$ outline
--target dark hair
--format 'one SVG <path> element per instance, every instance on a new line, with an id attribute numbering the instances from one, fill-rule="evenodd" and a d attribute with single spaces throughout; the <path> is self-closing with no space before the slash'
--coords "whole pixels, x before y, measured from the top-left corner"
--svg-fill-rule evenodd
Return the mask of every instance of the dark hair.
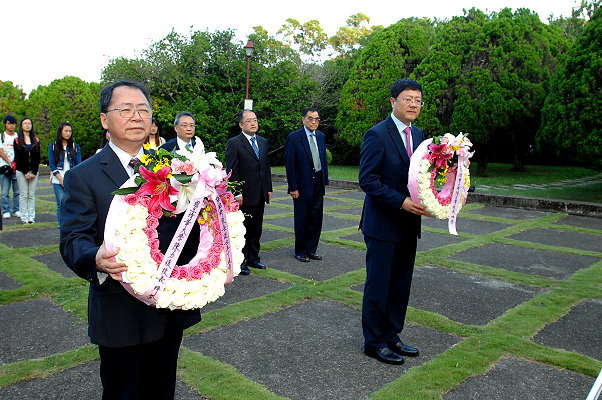
<path id="1" fill-rule="evenodd" d="M 174 126 L 177 125 L 178 125 L 180 119 L 184 116 L 188 116 L 192 118 L 194 123 L 196 123 L 196 121 L 194 117 L 190 112 L 184 111 L 183 112 L 179 112 L 176 116 L 174 120 Z"/>
<path id="2" fill-rule="evenodd" d="M 69 126 L 73 129 L 72 124 L 67 121 L 62 122 L 58 125 L 56 139 L 53 148 L 53 155 L 55 164 L 58 164 L 60 155 L 64 150 L 62 144 L 63 137 L 62 136 L 62 131 L 65 126 Z M 67 149 L 71 155 L 72 159 L 75 159 L 76 154 L 75 147 L 73 140 L 73 135 L 67 140 Z"/>
<path id="3" fill-rule="evenodd" d="M 100 142 L 99 149 L 100 149 L 104 148 L 109 141 L 106 138 L 106 134 L 108 130 L 107 129 L 103 129 L 102 132 L 102 136 Z"/>
<path id="4" fill-rule="evenodd" d="M 150 97 L 149 91 L 144 85 L 140 83 L 135 81 L 125 80 L 121 80 L 103 88 L 100 95 L 100 112 L 105 113 L 107 112 L 112 99 L 112 94 L 114 89 L 121 86 L 127 86 L 135 88 L 141 91 L 148 102 L 150 107 L 152 107 L 152 103 Z"/>
<path id="5" fill-rule="evenodd" d="M 32 146 L 32 148 L 40 144 L 37 142 L 35 134 L 33 125 L 33 121 L 29 117 L 25 117 L 21 119 L 21 120 L 18 131 L 18 137 L 17 135 L 19 149 L 24 152 L 26 146 L 24 138 L 24 133 L 22 129 L 22 125 L 25 120 L 27 120 L 31 121 L 32 127 L 30 132 L 29 133 L 30 142 Z"/>
<path id="6" fill-rule="evenodd" d="M 161 145 L 160 132 L 159 125 L 156 119 L 152 117 L 151 124 L 157 125 L 157 127 L 158 129 L 154 140 L 157 147 Z M 145 143 L 150 143 L 150 132 L 145 141 Z"/>
<path id="7" fill-rule="evenodd" d="M 244 114 L 246 112 L 251 112 L 256 115 L 254 111 L 253 110 L 245 109 L 236 114 L 236 118 L 239 124 L 243 122 Z"/>
<path id="8" fill-rule="evenodd" d="M 399 79 L 391 85 L 390 90 L 390 98 L 396 98 L 402 92 L 406 90 L 415 90 L 420 91 L 423 95 L 423 90 L 420 84 L 414 80 L 406 79 Z"/>
<path id="9" fill-rule="evenodd" d="M 306 117 L 308 113 L 313 112 L 317 112 L 319 115 L 319 111 L 316 108 L 312 107 L 308 107 L 303 110 L 303 117 Z"/>
<path id="10" fill-rule="evenodd" d="M 17 120 L 13 115 L 9 114 L 5 116 L 3 121 L 5 125 L 8 121 L 8 123 L 16 124 L 17 122 Z"/>

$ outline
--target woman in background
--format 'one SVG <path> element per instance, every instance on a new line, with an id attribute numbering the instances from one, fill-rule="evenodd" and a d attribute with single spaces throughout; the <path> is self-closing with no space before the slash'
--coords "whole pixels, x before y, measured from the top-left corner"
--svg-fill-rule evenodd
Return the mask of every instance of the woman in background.
<path id="1" fill-rule="evenodd" d="M 26 117 L 21 120 L 17 137 L 14 143 L 14 148 L 16 168 L 16 175 L 20 193 L 20 215 L 21 219 L 24 224 L 32 224 L 35 220 L 35 191 L 37 183 L 40 160 L 40 145 L 39 140 L 35 135 L 32 120 Z"/>
<path id="2" fill-rule="evenodd" d="M 64 193 L 63 183 L 64 175 L 68 170 L 81 162 L 81 151 L 80 146 L 74 143 L 73 138 L 72 125 L 68 122 L 61 122 L 58 127 L 55 141 L 49 143 L 48 150 L 48 154 L 49 166 L 52 174 L 51 179 L 53 186 L 57 207 L 57 217 L 60 229 L 60 208 Z"/>
<path id="3" fill-rule="evenodd" d="M 156 149 L 162 145 L 167 141 L 163 137 L 159 136 L 159 129 L 157 121 L 153 117 L 152 121 L 150 133 L 145 142 L 145 146 L 147 143 L 149 149 Z"/>

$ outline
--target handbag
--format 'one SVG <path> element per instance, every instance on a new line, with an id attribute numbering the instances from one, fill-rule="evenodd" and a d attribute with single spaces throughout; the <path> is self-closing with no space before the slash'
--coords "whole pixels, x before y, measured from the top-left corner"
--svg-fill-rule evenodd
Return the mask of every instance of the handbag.
<path id="1" fill-rule="evenodd" d="M 4 166 L 0 166 L 0 174 L 8 176 L 12 175 L 12 169 L 10 165 L 2 165 Z"/>

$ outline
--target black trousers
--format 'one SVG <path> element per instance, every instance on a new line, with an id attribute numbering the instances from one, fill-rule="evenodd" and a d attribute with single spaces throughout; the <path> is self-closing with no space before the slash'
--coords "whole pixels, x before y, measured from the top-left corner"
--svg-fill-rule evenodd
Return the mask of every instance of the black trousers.
<path id="1" fill-rule="evenodd" d="M 362 313 L 362 328 L 366 346 L 378 348 L 386 347 L 387 343 L 395 343 L 400 340 L 398 335 L 403 329 L 410 293 L 417 243 L 417 237 L 410 237 L 406 241 L 397 243 L 379 240 L 365 235 L 364 240 L 367 246 L 366 261 L 366 280 L 364 290 Z"/>
<path id="2" fill-rule="evenodd" d="M 260 243 L 265 205 L 265 203 L 262 199 L 259 204 L 250 206 L 244 204 L 244 196 L 243 199 L 243 204 L 240 209 L 245 215 L 244 225 L 246 230 L 245 237 L 245 245 L 242 250 L 246 261 L 255 262 L 259 262 L 260 260 L 259 254 L 260 248 Z"/>
<path id="3" fill-rule="evenodd" d="M 99 346 L 100 359 L 101 359 L 100 374 L 103 387 L 103 400 L 136 400 L 141 399 L 173 400 L 175 395 L 176 372 L 178 355 L 183 333 L 182 329 L 171 316 L 165 332 L 161 340 L 127 347 L 115 347 Z"/>
<path id="4" fill-rule="evenodd" d="M 317 250 L 322 227 L 323 217 L 323 204 L 325 191 L 322 172 L 318 172 L 314 181 L 314 186 L 313 195 L 309 198 L 299 198 L 293 199 L 294 207 L 295 254 L 298 256 L 306 256 L 310 253 L 315 254 Z"/>

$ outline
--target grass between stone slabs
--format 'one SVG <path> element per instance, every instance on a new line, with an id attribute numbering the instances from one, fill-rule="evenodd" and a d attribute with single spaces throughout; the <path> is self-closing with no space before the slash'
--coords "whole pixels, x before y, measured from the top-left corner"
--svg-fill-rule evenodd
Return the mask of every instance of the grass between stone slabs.
<path id="1" fill-rule="evenodd" d="M 602 235 L 602 231 L 555 224 L 565 214 L 552 214 L 529 220 L 517 220 L 467 213 L 483 206 L 475 203 L 464 206 L 461 218 L 511 224 L 507 228 L 484 235 L 460 233 L 464 241 L 417 253 L 416 267 L 437 266 L 512 283 L 547 289 L 545 293 L 539 294 L 511 309 L 482 327 L 457 322 L 437 313 L 409 307 L 407 324 L 426 327 L 457 336 L 462 341 L 424 364 L 411 368 L 397 379 L 371 395 L 371 399 L 438 399 L 471 376 L 486 373 L 501 359 L 509 356 L 541 363 L 595 377 L 602 366 L 602 362 L 579 354 L 533 343 L 531 338 L 548 324 L 558 321 L 584 299 L 602 298 L 602 252 L 557 247 L 507 238 L 512 235 L 531 229 L 541 228 L 597 235 Z M 325 281 L 315 281 L 271 268 L 254 272 L 257 276 L 291 284 L 288 288 L 259 297 L 226 306 L 203 314 L 203 321 L 185 332 L 187 336 L 225 327 L 246 320 L 262 317 L 311 299 L 324 299 L 360 309 L 362 293 L 351 288 L 363 284 L 365 269 L 355 270 Z M 87 283 L 79 278 L 65 278 L 30 257 L 58 251 L 57 245 L 15 249 L 0 245 L 0 270 L 22 285 L 20 289 L 0 291 L 0 305 L 33 299 L 48 298 L 79 318 L 83 324 L 86 319 Z M 579 270 L 565 281 L 455 260 L 449 257 L 459 252 L 492 243 L 499 243 L 600 258 L 597 263 Z M 186 384 L 204 396 L 213 399 L 282 399 L 263 386 L 247 378 L 233 367 L 183 347 L 181 351 L 178 375 Z M 79 349 L 34 360 L 26 360 L 0 366 L 0 387 L 24 380 L 45 376 L 98 359 L 96 346 L 86 346 Z M 365 250 L 364 243 L 341 238 L 359 233 L 356 226 L 322 233 L 322 242 L 351 249 Z M 343 219 L 358 220 L 354 214 L 340 215 L 331 211 L 358 206 L 361 202 L 346 200 L 346 204 L 329 208 L 324 214 Z M 264 251 L 292 247 L 293 237 L 271 241 L 261 246 Z M 266 226 L 273 230 L 293 234 L 292 229 L 269 224 L 270 219 L 283 217 L 266 216 Z M 423 231 L 447 234 L 445 229 L 423 227 Z M 290 205 L 275 202 L 273 206 L 291 210 Z M 10 226 L 4 234 L 22 227 Z M 45 223 L 53 227 L 57 223 Z"/>

